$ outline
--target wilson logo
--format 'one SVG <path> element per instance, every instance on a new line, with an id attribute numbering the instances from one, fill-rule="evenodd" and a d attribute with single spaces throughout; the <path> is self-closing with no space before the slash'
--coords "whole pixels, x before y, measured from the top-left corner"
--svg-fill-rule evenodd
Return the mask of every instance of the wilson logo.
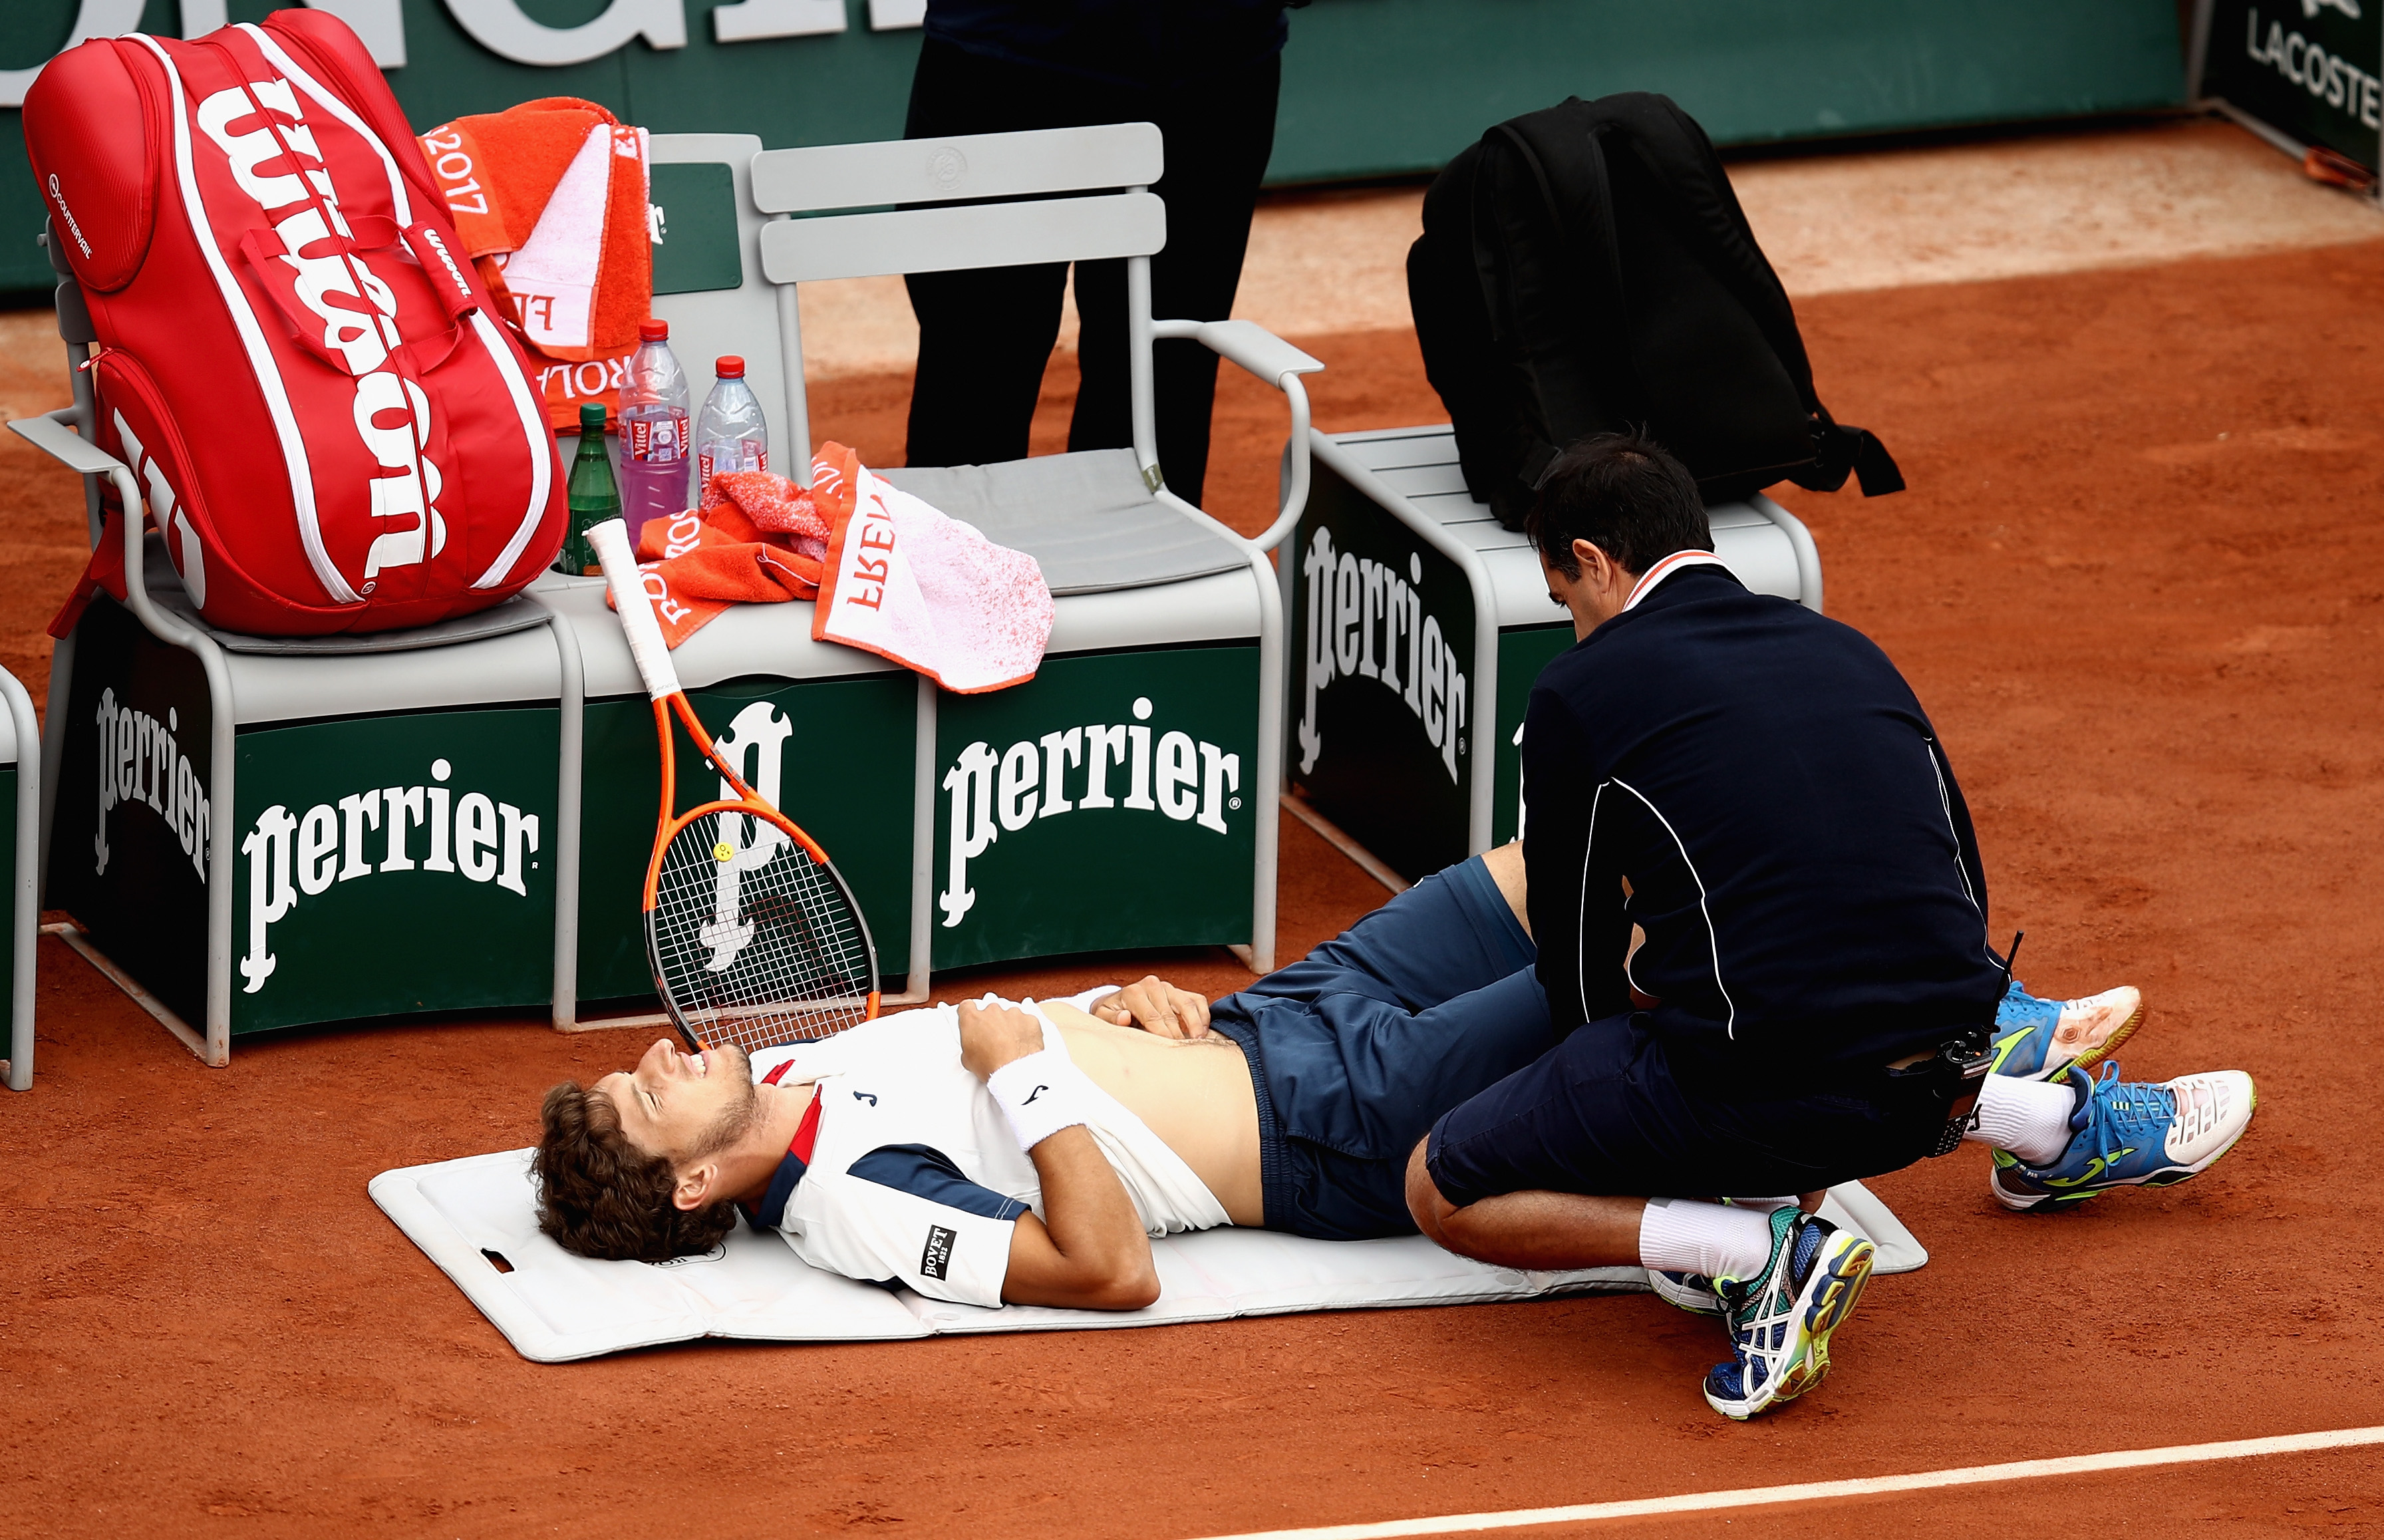
<path id="1" fill-rule="evenodd" d="M 165 821 L 204 886 L 207 878 L 206 845 L 210 805 L 200 765 L 183 752 L 178 740 L 179 713 L 171 708 L 164 723 L 138 710 L 119 704 L 111 688 L 102 691 L 95 712 L 98 811 L 93 844 L 94 874 L 105 875 L 111 857 L 109 815 L 123 808 L 141 807 Z"/>
<path id="2" fill-rule="evenodd" d="M 423 452 L 434 430 L 428 399 L 417 383 L 389 365 L 401 343 L 393 292 L 354 253 L 354 237 L 341 213 L 328 168 L 288 82 L 278 77 L 216 93 L 201 101 L 194 115 L 197 127 L 224 153 L 234 181 L 271 217 L 281 252 L 268 259 L 288 265 L 298 303 L 321 322 L 320 346 L 354 379 L 353 427 L 382 473 L 367 482 L 376 535 L 366 551 L 359 592 L 369 593 L 382 570 L 420 564 L 443 550 L 446 528 L 436 503 L 443 490 L 440 468 Z"/>
<path id="3" fill-rule="evenodd" d="M 427 250 L 436 260 L 438 275 L 443 279 L 451 310 L 460 316 L 478 308 L 469 282 L 449 250 L 445 240 L 435 228 L 424 222 L 407 231 L 408 245 L 418 255 Z"/>
<path id="4" fill-rule="evenodd" d="M 1337 680 L 1368 680 L 1391 692 L 1418 718 L 1431 745 L 1437 750 L 1452 785 L 1458 782 L 1458 758 L 1466 751 L 1463 728 L 1469 718 L 1469 681 L 1436 617 L 1424 612 L 1420 594 L 1422 557 L 1410 552 L 1407 573 L 1343 550 L 1336 554 L 1329 528 L 1317 528 L 1301 561 L 1307 587 L 1302 709 L 1297 731 L 1302 775 L 1312 772 L 1323 745 L 1317 726 L 1319 695 Z"/>
<path id="5" fill-rule="evenodd" d="M 540 818 L 477 790 L 458 793 L 448 786 L 452 764 L 442 757 L 430 764 L 430 784 L 364 789 L 315 806 L 299 816 L 279 803 L 263 810 L 240 847 L 249 862 L 248 951 L 239 962 L 246 993 L 257 993 L 278 966 L 269 946 L 271 926 L 288 918 L 303 896 L 320 896 L 335 885 L 385 873 L 417 871 L 453 876 L 528 897 L 526 872 L 537 869 Z"/>
<path id="6" fill-rule="evenodd" d="M 1225 813 L 1239 810 L 1240 757 L 1176 729 L 1154 736 L 1152 702 L 1146 696 L 1133 702 L 1131 724 L 1071 727 L 1014 743 L 998 754 L 983 740 L 962 750 L 940 781 L 949 801 L 948 881 L 937 900 L 944 928 L 957 927 L 976 902 L 976 891 L 967 885 L 967 863 L 984 854 L 1005 831 L 1018 835 L 1038 821 L 1083 810 L 1150 812 L 1222 835 L 1229 832 Z"/>

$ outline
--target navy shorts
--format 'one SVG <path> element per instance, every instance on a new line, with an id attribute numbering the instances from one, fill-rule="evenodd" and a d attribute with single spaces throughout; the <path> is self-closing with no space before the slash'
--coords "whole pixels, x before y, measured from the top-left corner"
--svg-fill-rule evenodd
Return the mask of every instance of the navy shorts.
<path id="1" fill-rule="evenodd" d="M 1699 1198 L 1796 1194 L 1902 1169 L 1924 1156 L 1945 1121 L 1947 1104 L 1925 1074 L 1894 1075 L 1882 1065 L 1820 1065 L 1791 1086 L 1773 1076 L 1734 1080 L 1693 1064 L 1677 1065 L 1643 1017 L 1624 1014 L 1579 1025 L 1552 1050 L 1447 1112 L 1432 1128 L 1425 1168 L 1443 1198 L 1458 1207 L 1516 1190 L 1548 1190 L 1603 1196 Z"/>
<path id="2" fill-rule="evenodd" d="M 1273 1229 L 1336 1241 L 1415 1233 L 1405 1195 L 1406 1168 L 1412 1150 L 1443 1114 L 1535 1062 L 1557 1045 L 1531 942 L 1478 857 L 1431 876 L 1300 961 L 1212 1006 L 1211 1027 L 1239 1044 L 1249 1060 L 1258 1106 L 1266 1225 Z"/>

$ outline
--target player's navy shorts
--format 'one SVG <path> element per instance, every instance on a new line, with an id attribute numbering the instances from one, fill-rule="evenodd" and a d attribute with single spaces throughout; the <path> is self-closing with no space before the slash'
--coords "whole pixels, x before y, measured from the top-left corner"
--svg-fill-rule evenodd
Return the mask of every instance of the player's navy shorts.
<path id="1" fill-rule="evenodd" d="M 1211 1027 L 1240 1044 L 1253 1070 L 1267 1227 L 1320 1238 L 1356 1239 L 1415 1232 L 1404 1188 L 1412 1149 L 1429 1134 L 1426 1169 L 1447 1201 L 1460 1206 L 1514 1190 L 1704 1198 L 1796 1194 L 1904 1168 L 1924 1154 L 1945 1113 L 1924 1080 L 1892 1075 L 1881 1066 L 1819 1066 L 1807 1082 L 1732 1081 L 1673 1058 L 1636 1015 L 1589 1022 L 1558 1039 L 1535 974 L 1533 947 L 1478 857 L 1430 876 L 1305 959 L 1213 1005 Z"/>
<path id="2" fill-rule="evenodd" d="M 1240 1044 L 1249 1061 L 1258 1107 L 1266 1226 L 1336 1241 L 1415 1233 L 1405 1194 L 1406 1165 L 1416 1144 L 1446 1112 L 1538 1059 L 1558 1044 L 1534 968 L 1535 950 L 1480 859 L 1474 858 L 1426 878 L 1304 959 L 1212 1006 L 1211 1027 Z"/>

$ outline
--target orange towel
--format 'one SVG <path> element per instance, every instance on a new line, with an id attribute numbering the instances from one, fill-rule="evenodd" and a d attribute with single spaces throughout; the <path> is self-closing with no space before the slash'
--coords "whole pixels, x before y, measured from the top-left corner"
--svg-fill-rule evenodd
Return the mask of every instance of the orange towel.
<path id="1" fill-rule="evenodd" d="M 518 337 L 534 354 L 553 427 L 575 428 L 578 405 L 594 399 L 615 412 L 627 361 L 638 346 L 637 329 L 652 304 L 647 130 L 623 125 L 597 103 L 556 96 L 522 104 L 504 112 L 461 117 L 421 136 L 420 146 L 445 196 L 459 236 Z"/>
<path id="2" fill-rule="evenodd" d="M 673 520 L 651 519 L 641 530 L 638 551 L 646 585 L 668 645 L 675 648 L 736 602 L 784 602 L 817 595 L 828 530 L 804 492 L 784 478 L 764 472 L 743 472 L 715 477 L 706 485 L 701 505 Z"/>
<path id="3" fill-rule="evenodd" d="M 649 519 L 639 535 L 640 569 L 666 642 L 675 649 L 733 604 L 816 600 L 811 635 L 879 654 L 920 673 L 958 694 L 988 691 L 1027 681 L 1037 672 L 1055 616 L 1054 602 L 1035 558 L 991 542 L 980 531 L 881 481 L 845 445 L 822 444 L 809 493 L 775 473 L 743 472 L 713 477 L 698 507 L 674 519 Z"/>

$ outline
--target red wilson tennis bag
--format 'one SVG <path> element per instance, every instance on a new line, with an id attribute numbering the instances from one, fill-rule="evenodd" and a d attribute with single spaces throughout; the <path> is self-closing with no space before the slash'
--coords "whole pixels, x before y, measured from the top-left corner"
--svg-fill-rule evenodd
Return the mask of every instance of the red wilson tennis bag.
<path id="1" fill-rule="evenodd" d="M 288 10 L 192 42 L 133 35 L 85 43 L 53 60 L 26 96 L 22 126 L 54 233 L 86 298 L 102 347 L 93 365 L 103 445 L 133 467 L 173 565 L 205 619 L 230 631 L 279 636 L 424 626 L 495 604 L 529 582 L 557 552 L 565 521 L 565 481 L 538 389 L 461 249 L 413 135 L 368 54 L 345 24 L 321 10 Z M 122 595 L 118 535 L 103 544 L 61 631 L 96 584 Z"/>

